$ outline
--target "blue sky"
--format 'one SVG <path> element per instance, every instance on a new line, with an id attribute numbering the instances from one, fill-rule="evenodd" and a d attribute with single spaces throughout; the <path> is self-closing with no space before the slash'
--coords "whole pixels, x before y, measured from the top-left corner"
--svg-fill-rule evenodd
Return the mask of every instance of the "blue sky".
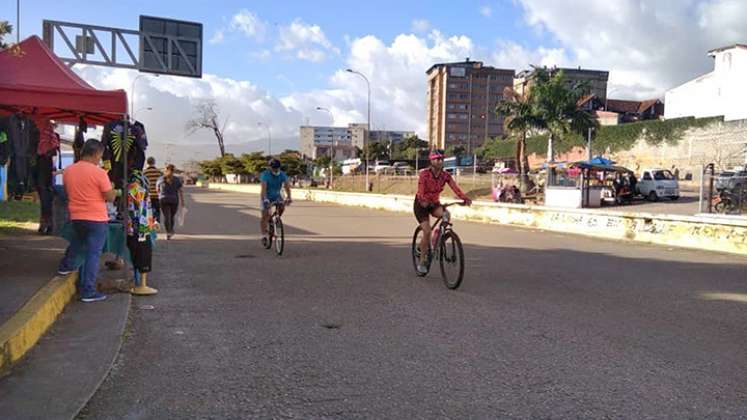
<path id="1" fill-rule="evenodd" d="M 326 125 L 365 122 L 367 97 L 362 80 L 341 70 L 350 67 L 368 74 L 372 86 L 372 127 L 413 131 L 426 138 L 426 70 L 436 62 L 461 60 L 467 57 L 498 67 L 519 70 L 535 65 L 590 68 L 610 71 L 608 90 L 614 99 L 642 99 L 663 98 L 666 91 L 714 69 L 708 50 L 736 43 L 747 43 L 747 0 L 623 0 L 607 1 L 569 0 L 411 1 L 230 1 L 194 2 L 167 0 L 86 1 L 80 0 L 22 0 L 22 35 L 39 34 L 44 18 L 136 29 L 140 14 L 202 22 L 204 26 L 204 76 L 201 80 L 179 77 L 139 78 L 135 96 L 131 90 L 138 72 L 93 66 L 73 68 L 97 89 L 126 89 L 139 106 L 153 109 L 137 116 L 149 125 L 149 137 L 155 143 L 214 143 L 209 132 L 187 133 L 183 127 L 199 101 L 215 100 L 226 123 L 226 144 L 265 144 L 266 129 L 257 123 L 272 125 L 273 140 L 285 139 L 287 145 L 294 148 L 300 124 Z M 0 0 L 0 19 L 15 21 L 15 0 Z M 332 115 L 315 110 L 318 105 L 330 109 Z"/>
<path id="2" fill-rule="evenodd" d="M 370 2 L 330 1 L 191 1 L 98 1 L 96 7 L 91 7 L 92 1 L 76 0 L 57 1 L 41 0 L 22 0 L 21 10 L 22 16 L 21 35 L 40 34 L 43 18 L 137 29 L 139 14 L 203 22 L 205 32 L 204 71 L 210 73 L 239 80 L 250 80 L 266 88 L 273 94 L 282 96 L 294 91 L 325 87 L 330 73 L 345 66 L 344 57 L 349 40 L 367 35 L 373 35 L 385 42 L 390 42 L 399 34 L 412 32 L 414 20 L 427 20 L 432 28 L 437 28 L 446 35 L 468 35 L 476 44 L 491 47 L 498 38 L 512 40 L 529 48 L 539 45 L 554 46 L 553 39 L 526 25 L 522 18 L 522 7 L 510 0 L 486 2 L 419 1 L 394 1 L 390 0 Z M 280 28 L 289 24 L 296 19 L 320 27 L 332 45 L 341 50 L 341 54 L 332 54 L 326 60 L 316 63 L 291 59 L 273 50 Z M 227 33 L 222 44 L 207 43 L 216 32 L 230 25 L 232 17 L 242 10 L 250 11 L 266 24 L 266 33 L 262 40 L 252 39 L 239 32 Z M 0 0 L 0 18 L 15 21 L 15 0 Z M 252 54 L 263 50 L 273 51 L 272 59 L 259 60 Z M 481 13 L 484 7 L 490 7 L 490 17 Z"/>

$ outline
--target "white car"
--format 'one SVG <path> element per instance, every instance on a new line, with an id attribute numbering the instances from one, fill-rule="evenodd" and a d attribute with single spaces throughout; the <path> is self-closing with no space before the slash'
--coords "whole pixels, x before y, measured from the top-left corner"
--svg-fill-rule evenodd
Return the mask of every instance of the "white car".
<path id="1" fill-rule="evenodd" d="M 377 161 L 374 166 L 373 169 L 375 173 L 380 173 L 386 171 L 386 170 L 391 168 L 388 161 Z"/>
<path id="2" fill-rule="evenodd" d="M 653 169 L 644 169 L 638 181 L 636 188 L 638 193 L 646 198 L 650 201 L 657 201 L 661 198 L 669 198 L 673 200 L 679 199 L 680 195 L 680 191 L 678 181 L 670 171 L 666 169 L 655 168 Z"/>

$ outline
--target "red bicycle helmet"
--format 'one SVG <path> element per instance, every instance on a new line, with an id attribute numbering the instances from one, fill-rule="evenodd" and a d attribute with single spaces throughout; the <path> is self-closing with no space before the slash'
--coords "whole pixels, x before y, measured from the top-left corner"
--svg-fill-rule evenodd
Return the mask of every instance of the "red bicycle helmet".
<path id="1" fill-rule="evenodd" d="M 445 155 L 444 151 L 441 149 L 435 149 L 430 152 L 429 156 L 429 160 L 442 159 L 444 159 Z"/>

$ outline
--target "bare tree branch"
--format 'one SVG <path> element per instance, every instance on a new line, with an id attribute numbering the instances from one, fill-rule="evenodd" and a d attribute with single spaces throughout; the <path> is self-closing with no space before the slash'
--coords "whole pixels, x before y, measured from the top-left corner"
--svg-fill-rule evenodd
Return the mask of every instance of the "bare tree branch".
<path id="1" fill-rule="evenodd" d="M 205 99 L 194 105 L 194 117 L 186 122 L 185 126 L 185 130 L 191 135 L 198 130 L 203 129 L 208 129 L 213 131 L 219 146 L 221 157 L 225 156 L 224 132 L 228 122 L 228 117 L 222 127 L 218 125 L 219 113 L 219 109 L 214 99 Z"/>

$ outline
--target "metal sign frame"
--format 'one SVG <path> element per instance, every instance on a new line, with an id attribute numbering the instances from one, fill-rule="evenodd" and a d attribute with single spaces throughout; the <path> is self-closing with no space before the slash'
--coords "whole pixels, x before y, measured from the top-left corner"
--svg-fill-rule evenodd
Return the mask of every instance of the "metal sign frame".
<path id="1" fill-rule="evenodd" d="M 202 38 L 183 37 L 118 28 L 51 20 L 43 20 L 43 40 L 56 55 L 70 67 L 76 64 L 86 64 L 120 68 L 133 69 L 143 72 L 201 78 L 202 74 Z M 153 51 L 165 52 L 168 56 L 165 61 L 156 53 L 157 68 L 143 68 L 143 50 L 146 45 Z M 194 65 L 180 43 L 191 42 L 196 44 L 196 61 Z M 93 43 L 95 53 L 91 54 L 85 47 L 81 50 L 76 47 L 76 35 L 86 41 L 78 41 L 84 45 Z M 187 71 L 174 71 L 174 55 L 187 64 Z M 63 55 L 55 53 L 55 35 L 59 35 L 63 42 Z M 202 24 L 168 19 L 162 21 L 199 26 L 202 37 Z M 166 51 L 161 51 L 155 44 L 166 40 Z M 125 37 L 134 37 L 138 38 L 138 45 L 134 45 Z M 96 54 L 100 55 L 101 59 L 89 57 Z M 152 19 L 161 19 L 163 18 L 144 17 Z"/>

